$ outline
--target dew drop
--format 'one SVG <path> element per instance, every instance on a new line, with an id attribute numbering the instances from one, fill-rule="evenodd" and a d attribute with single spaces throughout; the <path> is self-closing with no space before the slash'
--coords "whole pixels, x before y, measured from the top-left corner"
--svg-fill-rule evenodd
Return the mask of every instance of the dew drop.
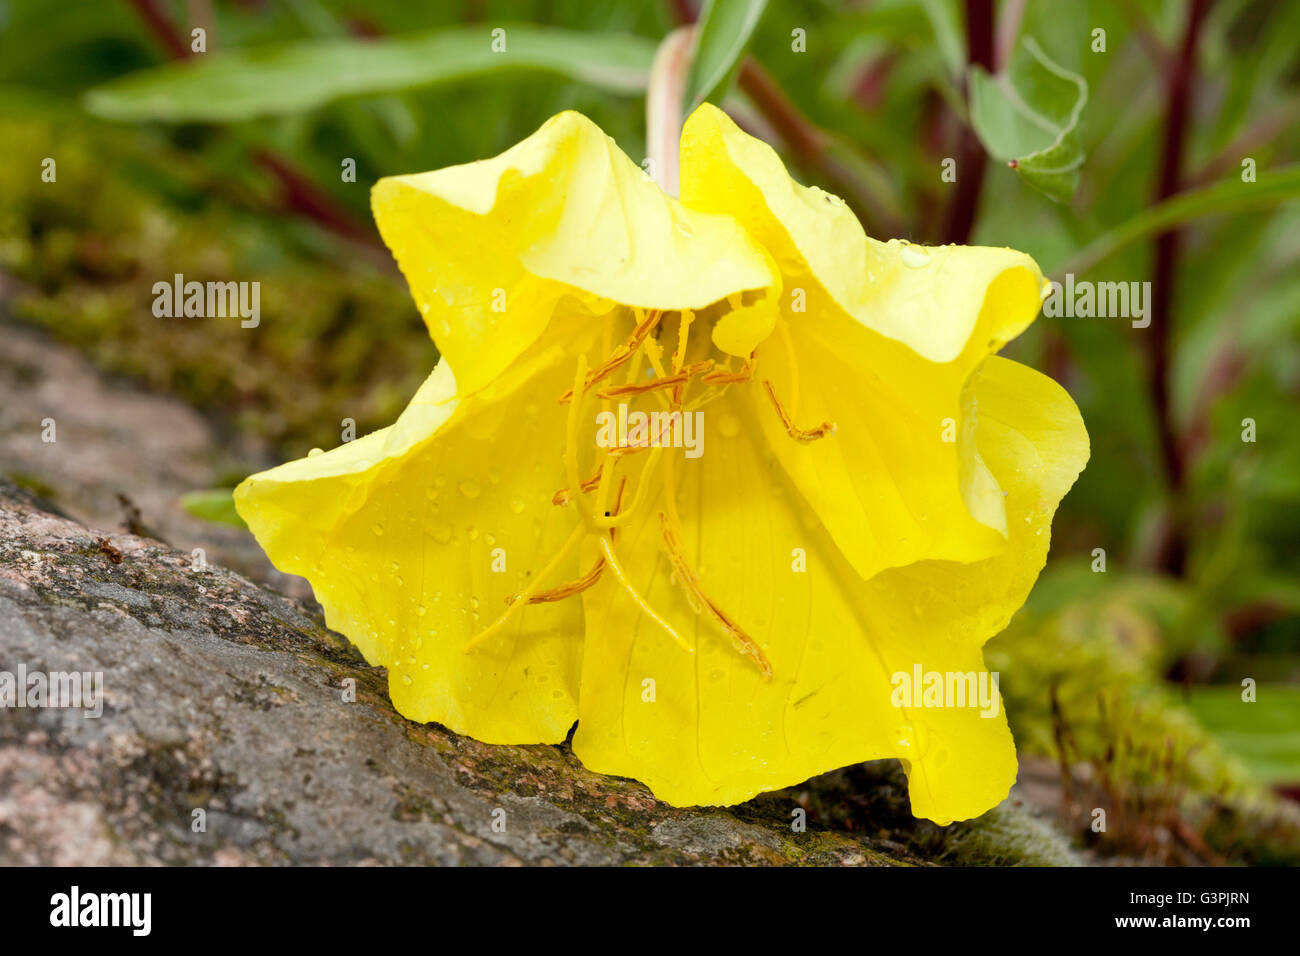
<path id="1" fill-rule="evenodd" d="M 477 483 L 470 479 L 466 479 L 460 483 L 459 488 L 462 494 L 466 497 L 472 499 L 477 498 L 480 493 L 480 489 Z"/>
<path id="2" fill-rule="evenodd" d="M 910 268 L 922 268 L 930 263 L 930 256 L 923 248 L 908 244 L 903 247 L 901 251 L 901 258 L 903 263 Z"/>
<path id="3" fill-rule="evenodd" d="M 317 447 L 311 449 L 308 453 L 308 457 L 315 457 L 319 455 L 323 454 L 323 450 Z"/>
<path id="4" fill-rule="evenodd" d="M 525 503 L 522 498 L 516 497 L 511 500 L 509 507 L 514 514 L 521 514 L 525 508 Z"/>

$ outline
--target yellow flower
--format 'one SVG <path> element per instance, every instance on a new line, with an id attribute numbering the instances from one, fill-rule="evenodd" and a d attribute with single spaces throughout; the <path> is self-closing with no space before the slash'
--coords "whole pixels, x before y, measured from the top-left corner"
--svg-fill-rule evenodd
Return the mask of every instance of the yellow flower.
<path id="1" fill-rule="evenodd" d="M 1030 257 L 1004 248 L 924 247 L 869 239 L 839 198 L 792 182 L 775 153 L 707 104 L 690 117 L 682 136 L 682 200 L 669 198 L 588 119 L 568 111 L 496 159 L 377 183 L 373 212 L 444 358 L 394 425 L 334 449 L 248 478 L 235 493 L 238 509 L 278 568 L 310 579 L 331 627 L 350 637 L 372 663 L 387 666 L 393 705 L 404 715 L 494 743 L 561 743 L 577 721 L 573 750 L 591 770 L 637 778 L 672 805 L 731 804 L 861 760 L 896 757 L 907 767 L 913 813 L 944 823 L 980 814 L 1004 799 L 1016 773 L 1015 750 L 994 686 L 986 704 L 945 698 L 985 671 L 981 647 L 1022 604 L 1046 559 L 1052 514 L 1088 458 L 1088 438 L 1071 398 L 1046 376 L 992 354 L 1036 317 L 1044 279 Z M 661 413 L 677 430 L 638 431 L 635 413 Z"/>

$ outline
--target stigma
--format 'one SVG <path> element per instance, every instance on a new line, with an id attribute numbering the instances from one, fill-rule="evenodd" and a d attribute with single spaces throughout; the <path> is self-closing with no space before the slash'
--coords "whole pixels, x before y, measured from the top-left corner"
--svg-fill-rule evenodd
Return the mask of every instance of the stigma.
<path id="1" fill-rule="evenodd" d="M 704 579 L 687 558 L 676 500 L 677 477 L 674 456 L 663 454 L 662 432 L 628 430 L 625 423 L 631 418 L 675 424 L 679 438 L 692 413 L 734 388 L 760 387 L 756 377 L 758 346 L 735 368 L 732 355 L 716 353 L 707 335 L 691 335 L 698 316 L 692 311 L 632 310 L 633 329 L 625 340 L 611 347 L 608 325 L 603 359 L 589 369 L 586 354 L 580 355 L 571 387 L 558 397 L 559 404 L 568 406 L 563 459 L 567 483 L 552 496 L 554 506 L 575 509 L 579 523 L 559 551 L 522 591 L 508 598 L 505 613 L 464 645 L 468 653 L 501 631 L 502 626 L 525 606 L 575 598 L 596 585 L 609 571 L 624 599 L 631 601 L 687 654 L 696 651 L 632 584 L 618 552 L 618 529 L 645 517 L 651 501 L 661 497 L 663 504 L 657 515 L 662 545 L 672 569 L 672 577 L 693 613 L 703 618 L 768 680 L 773 669 L 759 642 L 708 593 Z M 591 453 L 578 442 L 580 412 L 586 401 L 601 401 L 606 425 L 616 420 L 608 405 L 612 400 L 653 402 L 655 418 L 620 404 L 618 440 L 596 437 L 594 469 L 583 477 L 582 461 Z M 833 435 L 837 426 L 828 420 L 808 429 L 796 425 L 769 378 L 760 385 L 788 437 L 804 445 Z M 600 549 L 590 567 L 573 579 L 543 588 L 567 559 L 587 540 L 595 540 Z M 797 407 L 798 376 L 787 332 L 782 326 L 779 337 L 788 366 L 791 407 Z M 676 340 L 669 354 L 659 339 L 672 336 L 671 318 L 676 318 Z M 629 470 L 637 468 L 635 491 L 628 502 Z M 745 310 L 737 295 L 727 316 Z M 623 381 L 609 381 L 622 371 Z"/>

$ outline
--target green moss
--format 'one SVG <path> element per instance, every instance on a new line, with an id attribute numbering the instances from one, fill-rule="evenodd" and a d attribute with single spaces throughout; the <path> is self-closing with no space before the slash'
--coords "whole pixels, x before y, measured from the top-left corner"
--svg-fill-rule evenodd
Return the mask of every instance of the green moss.
<path id="1" fill-rule="evenodd" d="M 11 471 L 6 473 L 8 477 L 14 484 L 40 498 L 53 502 L 57 497 L 57 490 L 38 476 L 19 471 Z"/>
<path id="2" fill-rule="evenodd" d="M 103 156 L 112 149 L 91 130 L 28 117 L 0 119 L 0 140 L 6 142 L 14 168 L 40 169 L 42 157 L 58 156 L 57 182 L 43 183 L 38 176 L 8 176 L 0 186 L 0 267 L 27 283 L 11 304 L 12 315 L 83 351 L 98 367 L 182 398 L 237 430 L 270 439 L 285 457 L 302 455 L 313 446 L 329 448 L 341 443 L 344 418 L 354 420 L 356 436 L 391 423 L 436 363 L 437 353 L 401 279 L 385 254 L 312 236 L 307 242 L 299 223 L 248 214 L 213 199 L 195 209 L 181 209 L 118 174 Z M 259 281 L 261 325 L 242 329 L 239 318 L 166 318 L 153 315 L 154 282 L 171 282 L 177 273 L 189 281 Z"/>
<path id="3" fill-rule="evenodd" d="M 1064 867 L 1081 865 L 1081 859 L 1061 833 L 1022 809 L 1004 803 L 976 819 L 956 824 L 949 828 L 940 856 L 940 862 L 966 866 L 1043 866 Z"/>

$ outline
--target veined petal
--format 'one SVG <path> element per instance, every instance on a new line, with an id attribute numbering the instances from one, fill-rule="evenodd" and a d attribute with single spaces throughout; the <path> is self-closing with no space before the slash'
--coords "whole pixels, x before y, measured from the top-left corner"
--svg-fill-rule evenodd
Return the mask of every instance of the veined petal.
<path id="1" fill-rule="evenodd" d="M 470 394 L 488 382 L 537 339 L 566 293 L 595 316 L 608 311 L 611 303 L 666 310 L 698 309 L 738 292 L 763 289 L 779 295 L 779 277 L 765 252 L 729 217 L 695 211 L 670 198 L 591 121 L 572 111 L 554 116 L 532 136 L 492 159 L 421 174 L 385 178 L 374 186 L 371 205 L 382 236 L 395 255 L 435 341 L 452 366 L 462 394 Z"/>
<path id="2" fill-rule="evenodd" d="M 388 667 L 390 694 L 398 712 L 415 721 L 435 721 L 489 743 L 562 742 L 576 717 L 581 625 L 581 608 L 573 601 L 527 607 L 473 653 L 463 653 L 468 641 L 505 612 L 507 602 L 561 547 L 576 523 L 571 511 L 552 506 L 552 493 L 563 484 L 564 420 L 555 399 L 572 381 L 574 351 L 540 343 L 485 390 L 460 400 L 448 363 L 442 361 L 395 424 L 326 453 L 314 455 L 247 478 L 235 492 L 237 508 L 277 568 L 307 577 L 324 609 L 327 625 L 351 638 L 371 663 Z M 559 573 L 573 577 L 579 568 L 574 554 Z"/>
<path id="3" fill-rule="evenodd" d="M 974 390 L 980 412 L 976 437 L 982 457 L 1006 493 L 1008 547 L 1000 554 L 980 562 L 927 561 L 886 571 L 866 583 L 866 593 L 879 602 L 891 594 L 899 597 L 898 608 L 925 611 L 913 620 L 905 613 L 898 626 L 915 627 L 923 623 L 955 645 L 977 646 L 1002 630 L 1026 599 L 1046 560 L 1054 511 L 1088 461 L 1090 444 L 1079 410 L 1067 392 L 1051 378 L 1017 362 L 995 356 L 987 360 Z"/>
<path id="4" fill-rule="evenodd" d="M 770 251 L 783 273 L 782 335 L 770 338 L 762 348 L 760 377 L 771 379 L 796 423 L 836 422 L 834 436 L 806 445 L 789 442 L 775 416 L 761 419 L 784 464 L 861 577 L 926 558 L 974 562 L 1005 548 L 1006 520 L 999 486 L 982 462 L 973 437 L 976 411 L 971 401 L 972 376 L 986 358 L 1032 321 L 1041 301 L 1042 277 L 1032 259 L 1014 250 L 955 246 L 932 248 L 868 239 L 851 211 L 835 196 L 794 183 L 772 149 L 740 131 L 722 112 L 706 104 L 690 117 L 682 138 L 682 200 L 694 208 L 733 215 Z"/>
<path id="5" fill-rule="evenodd" d="M 1089 440 L 1079 412 L 1069 395 L 1054 380 L 1023 365 L 998 357 L 988 359 L 976 389 L 981 414 L 977 438 L 982 457 L 1007 493 L 1008 547 L 996 557 L 970 564 L 932 560 L 884 572 L 866 584 L 862 599 L 881 610 L 884 626 L 909 634 L 911 639 L 933 648 L 933 653 L 977 653 L 984 642 L 1002 630 L 1025 601 L 1047 558 L 1053 514 L 1089 458 Z M 922 761 L 909 768 L 910 797 L 915 814 L 938 819 L 948 813 L 945 795 L 952 789 L 986 777 L 988 769 L 980 753 L 969 746 L 954 746 L 946 761 Z M 927 732 L 960 740 L 961 715 L 953 710 L 926 710 Z M 1000 782 L 987 795 L 1002 789 Z"/>
<path id="6" fill-rule="evenodd" d="M 584 595 L 587 625 L 575 752 L 592 770 L 640 778 L 662 799 L 677 805 L 731 804 L 861 760 L 898 756 L 908 768 L 914 813 L 944 823 L 981 814 L 1004 798 L 1015 775 L 1014 749 L 999 700 L 994 716 L 981 717 L 979 707 L 927 708 L 894 705 L 894 675 L 927 672 L 974 674 L 984 670 L 976 623 L 1010 614 L 1009 603 L 1036 575 L 1047 540 L 1039 532 L 1079 467 L 1077 413 L 1056 401 L 1044 417 L 1058 416 L 1055 431 L 1043 421 L 1023 425 L 1025 441 L 1011 441 L 1002 427 L 991 425 L 990 466 L 1007 474 L 1016 556 L 997 561 L 1031 560 L 1032 571 L 991 566 L 985 570 L 997 609 L 983 610 L 990 597 L 972 586 L 962 589 L 962 607 L 972 622 L 959 641 L 947 633 L 958 616 L 953 605 L 922 603 L 920 592 L 861 582 L 775 459 L 761 452 L 753 402 L 729 395 L 706 411 L 706 436 L 699 460 L 676 462 L 684 552 L 699 574 L 704 591 L 759 643 L 773 673 L 766 680 L 750 658 L 740 655 L 710 616 L 693 612 L 663 549 L 658 513 L 666 505 L 659 493 L 639 521 L 622 531 L 618 548 L 634 586 L 697 651 L 685 654 L 609 575 Z M 1022 384 L 997 368 L 990 403 L 1000 415 L 1005 394 Z M 902 581 L 911 589 L 927 578 L 921 572 Z M 993 577 L 1015 575 L 1014 586 Z M 1028 400 L 1047 396 L 1040 388 Z"/>
<path id="7" fill-rule="evenodd" d="M 810 294 L 808 323 L 828 320 L 812 303 L 812 285 L 825 301 L 867 329 L 904 344 L 933 363 L 949 363 L 971 351 L 976 362 L 987 353 L 991 339 L 1003 345 L 1031 323 L 1041 305 L 1043 278 L 1032 258 L 1012 249 L 958 246 L 922 247 L 899 241 L 881 242 L 868 237 L 844 201 L 818 188 L 796 184 L 771 146 L 742 132 L 720 109 L 705 103 L 689 117 L 682 135 L 682 202 L 696 210 L 733 215 L 775 258 L 784 276 L 787 296 L 800 287 Z"/>

